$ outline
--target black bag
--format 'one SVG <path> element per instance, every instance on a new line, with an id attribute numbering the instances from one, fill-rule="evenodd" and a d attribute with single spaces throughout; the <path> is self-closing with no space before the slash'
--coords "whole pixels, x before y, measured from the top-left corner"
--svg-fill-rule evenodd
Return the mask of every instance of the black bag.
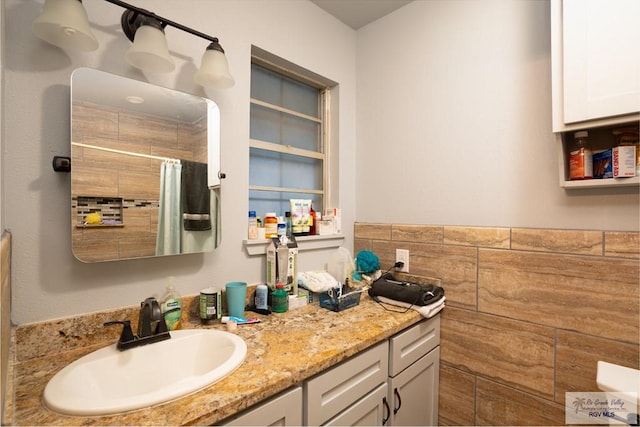
<path id="1" fill-rule="evenodd" d="M 379 296 L 394 300 L 399 301 L 418 306 L 425 306 L 436 302 L 444 297 L 444 289 L 439 286 L 428 284 L 418 284 L 397 280 L 389 273 L 382 276 L 374 282 L 368 291 L 369 295 L 376 301 Z"/>

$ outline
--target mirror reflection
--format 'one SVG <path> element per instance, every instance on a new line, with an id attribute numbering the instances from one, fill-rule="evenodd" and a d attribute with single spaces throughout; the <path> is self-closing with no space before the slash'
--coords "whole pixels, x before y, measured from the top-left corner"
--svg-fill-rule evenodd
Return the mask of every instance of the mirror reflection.
<path id="1" fill-rule="evenodd" d="M 95 262 L 211 251 L 218 246 L 220 239 L 219 192 L 219 109 L 211 100 L 88 68 L 80 68 L 73 72 L 71 80 L 71 194 L 72 249 L 75 257 L 84 262 Z"/>

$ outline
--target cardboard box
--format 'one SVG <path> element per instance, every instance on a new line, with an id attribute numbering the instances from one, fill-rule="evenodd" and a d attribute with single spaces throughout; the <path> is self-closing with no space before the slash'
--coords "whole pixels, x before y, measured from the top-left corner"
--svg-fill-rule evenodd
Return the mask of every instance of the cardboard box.
<path id="1" fill-rule="evenodd" d="M 596 179 L 613 178 L 612 149 L 608 149 L 593 153 L 593 178 Z"/>
<path id="2" fill-rule="evenodd" d="M 612 149 L 613 163 L 613 178 L 634 177 L 636 174 L 636 146 L 619 146 Z"/>
<path id="3" fill-rule="evenodd" d="M 317 235 L 331 235 L 335 234 L 334 219 L 333 217 L 326 216 L 317 222 Z"/>
<path id="4" fill-rule="evenodd" d="M 272 238 L 267 248 L 266 257 L 267 255 L 266 272 L 267 277 L 266 281 L 271 290 L 275 290 L 277 284 L 282 283 L 286 291 L 290 294 L 297 295 L 297 260 L 298 248 L 297 243 L 294 237 L 289 237 L 285 243 L 278 238 Z"/>

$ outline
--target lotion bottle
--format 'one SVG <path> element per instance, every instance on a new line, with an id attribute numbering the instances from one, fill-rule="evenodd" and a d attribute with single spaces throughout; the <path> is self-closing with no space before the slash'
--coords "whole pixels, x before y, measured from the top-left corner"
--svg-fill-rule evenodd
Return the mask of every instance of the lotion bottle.
<path id="1" fill-rule="evenodd" d="M 167 325 L 168 331 L 180 329 L 182 328 L 181 321 L 181 314 L 182 304 L 180 296 L 175 289 L 174 282 L 174 277 L 169 277 L 169 284 L 167 285 L 166 292 L 162 300 L 161 309 Z"/>

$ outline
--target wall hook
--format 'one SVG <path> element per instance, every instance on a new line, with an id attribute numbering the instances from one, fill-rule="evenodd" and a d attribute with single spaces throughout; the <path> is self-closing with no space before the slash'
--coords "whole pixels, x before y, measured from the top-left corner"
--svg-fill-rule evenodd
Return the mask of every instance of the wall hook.
<path id="1" fill-rule="evenodd" d="M 71 161 L 70 157 L 57 156 L 53 156 L 52 162 L 53 170 L 57 172 L 70 172 L 71 170 Z"/>

